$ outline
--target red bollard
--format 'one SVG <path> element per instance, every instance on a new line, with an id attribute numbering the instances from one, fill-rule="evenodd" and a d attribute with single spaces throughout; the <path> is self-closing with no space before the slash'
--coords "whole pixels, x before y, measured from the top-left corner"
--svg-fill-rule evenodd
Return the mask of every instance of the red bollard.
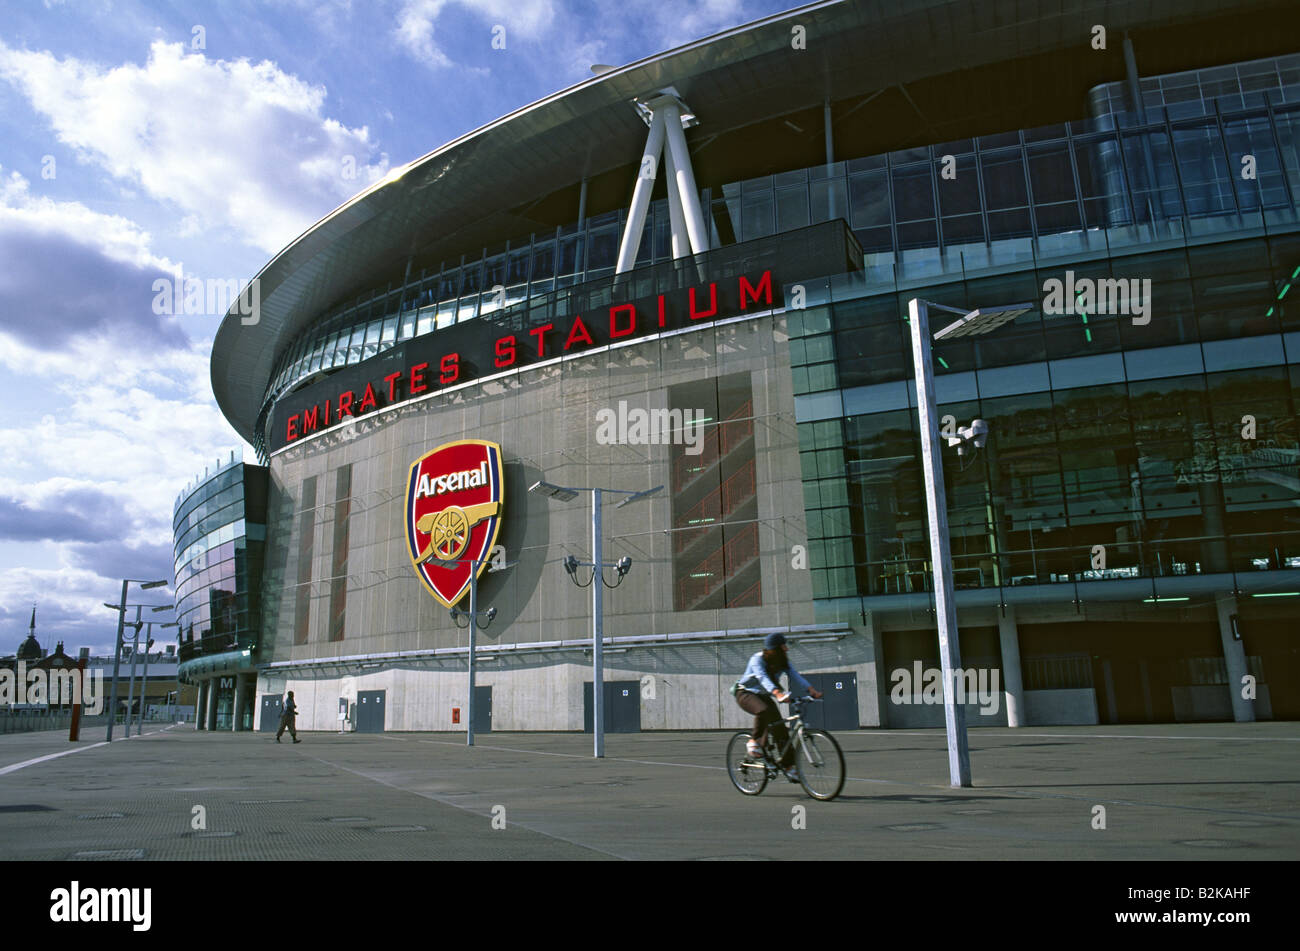
<path id="1" fill-rule="evenodd" d="M 85 670 L 88 658 L 88 652 L 83 649 L 78 665 L 79 676 L 77 686 L 78 690 L 74 702 L 72 713 L 69 738 L 70 742 L 77 742 L 79 738 L 79 731 L 81 711 L 81 698 L 84 691 L 84 684 Z"/>

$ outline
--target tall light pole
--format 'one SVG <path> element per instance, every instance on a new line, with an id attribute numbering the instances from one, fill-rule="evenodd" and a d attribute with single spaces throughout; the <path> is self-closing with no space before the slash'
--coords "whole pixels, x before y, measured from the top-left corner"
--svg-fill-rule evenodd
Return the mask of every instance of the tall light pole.
<path id="1" fill-rule="evenodd" d="M 126 736 L 130 738 L 134 711 L 134 695 L 136 660 L 138 649 L 139 634 L 143 624 L 141 620 L 141 605 L 136 605 L 137 615 L 134 624 L 134 634 L 131 661 L 130 684 L 128 698 L 128 703 L 126 719 Z"/>
<path id="2" fill-rule="evenodd" d="M 105 603 L 106 607 L 118 611 L 119 620 L 115 644 L 115 652 L 106 740 L 111 743 L 116 710 L 116 704 L 121 652 L 124 629 L 127 592 L 129 583 L 138 583 L 144 590 L 168 585 L 168 580 L 146 581 L 138 579 L 123 579 L 120 602 L 116 605 Z"/>
<path id="3" fill-rule="evenodd" d="M 151 632 L 153 621 L 147 621 L 146 642 L 146 650 L 142 680 L 141 703 L 141 715 L 138 720 L 137 735 L 142 735 L 143 722 L 148 703 L 147 698 L 147 682 L 149 659 L 149 652 L 154 642 L 151 636 Z M 152 608 L 154 613 L 175 609 L 174 605 L 163 605 Z M 175 627 L 180 627 L 176 622 L 169 622 L 161 625 L 162 628 Z"/>
<path id="4" fill-rule="evenodd" d="M 1036 305 L 1028 303 L 992 309 L 961 310 L 914 298 L 909 303 L 909 310 L 930 542 L 936 614 L 942 671 L 945 715 L 951 786 L 968 788 L 971 784 L 968 740 L 964 705 L 956 704 L 955 673 L 961 665 L 955 609 L 947 511 L 934 380 L 928 311 L 930 307 L 963 316 L 933 335 L 934 340 L 944 340 L 987 333 L 1031 310 Z"/>
<path id="5" fill-rule="evenodd" d="M 617 587 L 630 570 L 632 560 L 626 556 L 615 563 L 603 563 L 602 512 L 603 493 L 608 492 L 629 496 L 618 503 L 618 508 L 646 498 L 663 489 L 662 485 L 644 491 L 633 491 L 593 487 L 562 487 L 541 480 L 530 487 L 529 491 L 560 501 L 572 501 L 582 492 L 593 493 L 592 538 L 593 563 L 580 563 L 572 554 L 565 559 L 564 566 L 572 581 L 580 587 L 592 587 L 593 635 L 593 675 L 592 698 L 594 745 L 594 758 L 601 758 L 604 754 L 603 651 L 603 588 L 606 584 L 603 573 L 603 568 L 612 567 L 617 570 L 617 581 L 608 587 Z M 578 580 L 578 567 L 589 567 L 593 570 L 586 586 Z M 600 584 L 595 583 L 599 575 Z"/>

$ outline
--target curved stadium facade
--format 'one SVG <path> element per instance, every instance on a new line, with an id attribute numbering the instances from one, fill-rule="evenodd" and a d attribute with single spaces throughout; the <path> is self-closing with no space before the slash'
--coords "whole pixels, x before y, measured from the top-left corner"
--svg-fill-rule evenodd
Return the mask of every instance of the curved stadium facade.
<path id="1" fill-rule="evenodd" d="M 961 661 L 987 692 L 970 698 L 970 723 L 1008 725 L 1293 717 L 1300 713 L 1300 308 L 1300 33 L 1295 4 L 1246 1 L 1228 13 L 1207 2 L 980 4 L 920 1 L 808 5 L 603 74 L 487 125 L 399 169 L 325 218 L 264 267 L 257 322 L 232 309 L 215 338 L 211 377 L 220 409 L 262 458 L 225 479 L 266 504 L 253 541 L 224 537 L 256 521 L 214 514 L 221 487 L 205 482 L 177 503 L 177 598 L 198 627 L 182 644 L 182 676 L 202 684 L 200 723 L 210 728 L 272 726 L 281 693 L 294 689 L 307 728 L 394 730 L 465 730 L 469 707 L 466 621 L 469 557 L 494 558 L 478 582 L 476 607 L 496 614 L 476 635 L 475 730 L 581 730 L 592 722 L 591 592 L 571 584 L 564 560 L 592 561 L 592 495 L 527 491 L 534 485 L 660 492 L 603 512 L 604 561 L 632 560 L 620 586 L 604 592 L 604 699 L 609 730 L 722 728 L 746 723 L 727 690 L 768 631 L 786 633 L 799 667 L 826 691 L 828 726 L 941 726 L 920 682 L 939 662 L 907 308 L 914 297 L 965 310 L 1031 300 L 1035 307 L 991 334 L 935 343 L 937 401 L 947 429 L 987 420 L 987 445 L 972 454 L 943 450 Z M 211 551 L 255 550 L 220 603 L 249 608 L 219 631 Z M 193 523 L 211 508 L 210 533 Z"/>

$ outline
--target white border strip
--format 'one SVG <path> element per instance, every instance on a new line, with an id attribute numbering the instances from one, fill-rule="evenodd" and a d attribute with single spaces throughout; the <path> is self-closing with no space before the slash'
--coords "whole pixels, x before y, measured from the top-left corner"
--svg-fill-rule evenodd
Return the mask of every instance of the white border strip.
<path id="1" fill-rule="evenodd" d="M 630 649 L 663 647 L 686 643 L 723 643 L 760 639 L 771 633 L 790 634 L 794 641 L 826 637 L 847 637 L 853 633 L 847 622 L 789 627 L 614 637 L 603 638 L 606 645 Z M 467 656 L 469 647 L 456 647 L 314 658 L 307 660 L 273 662 L 257 666 L 260 674 L 277 674 L 320 668 L 372 665 L 377 668 L 418 661 L 449 659 Z M 482 646 L 475 650 L 480 654 L 551 652 L 591 649 L 591 638 Z"/>
<path id="2" fill-rule="evenodd" d="M 11 773 L 26 767 L 98 747 L 109 745 L 107 741 L 101 741 L 93 744 L 42 756 L 0 768 L 0 776 Z"/>

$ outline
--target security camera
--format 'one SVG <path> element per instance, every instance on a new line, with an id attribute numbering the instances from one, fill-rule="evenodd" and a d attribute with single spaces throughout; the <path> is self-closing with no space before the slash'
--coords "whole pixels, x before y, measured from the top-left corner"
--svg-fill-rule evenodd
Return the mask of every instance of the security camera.
<path id="1" fill-rule="evenodd" d="M 959 428 L 955 436 L 948 439 L 949 446 L 956 446 L 958 456 L 964 456 L 973 448 L 982 449 L 986 443 L 988 430 L 988 423 L 982 419 L 976 419 L 968 426 Z"/>

